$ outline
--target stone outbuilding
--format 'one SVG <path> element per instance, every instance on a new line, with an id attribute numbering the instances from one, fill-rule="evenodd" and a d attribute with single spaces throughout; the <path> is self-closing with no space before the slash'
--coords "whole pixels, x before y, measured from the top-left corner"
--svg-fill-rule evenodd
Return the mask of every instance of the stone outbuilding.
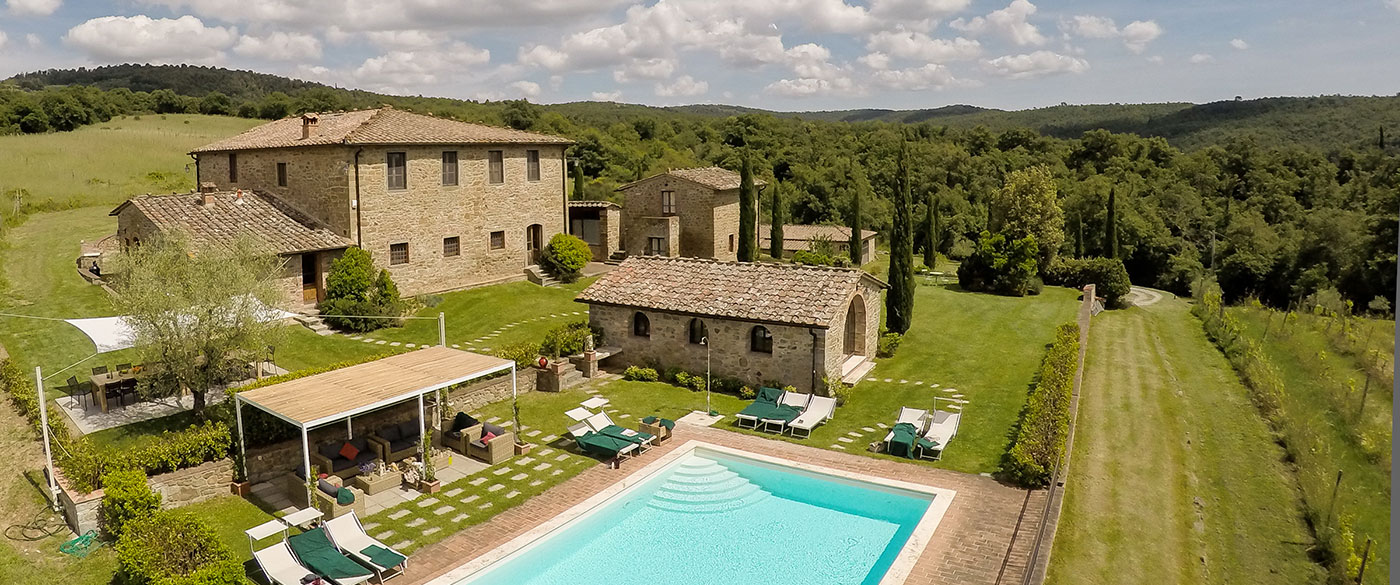
<path id="1" fill-rule="evenodd" d="M 573 142 L 561 137 L 458 121 L 388 108 L 303 115 L 276 120 L 193 150 L 199 184 L 212 183 L 218 191 L 251 190 L 268 194 L 370 253 L 376 266 L 388 269 L 405 296 L 438 292 L 526 278 L 527 267 L 536 265 L 542 248 L 553 234 L 567 232 L 565 150 Z"/>
<path id="2" fill-rule="evenodd" d="M 325 224 L 298 211 L 272 195 L 251 190 L 217 191 L 207 185 L 204 192 L 136 197 L 125 202 L 109 213 L 118 220 L 116 237 L 122 248 L 140 245 L 176 231 L 186 234 L 194 246 L 216 246 L 247 234 L 281 259 L 284 267 L 278 282 L 289 307 L 314 302 L 325 297 L 325 277 L 330 263 L 355 243 L 329 229 Z"/>
<path id="3" fill-rule="evenodd" d="M 647 255 L 737 260 L 739 217 L 740 173 L 717 167 L 672 170 L 618 187 L 624 198 L 622 213 L 622 230 L 623 246 L 629 256 Z M 761 189 L 766 183 L 755 179 L 755 185 Z"/>
<path id="4" fill-rule="evenodd" d="M 851 229 L 847 226 L 807 225 L 783 225 L 783 257 L 789 257 L 797 251 L 808 250 L 812 242 L 818 238 L 831 241 L 833 251 L 844 256 L 848 256 Z M 867 262 L 875 258 L 877 232 L 862 229 L 861 245 L 863 259 Z M 771 250 L 771 225 L 760 225 L 760 249 L 766 252 Z"/>
<path id="5" fill-rule="evenodd" d="M 734 377 L 754 386 L 771 380 L 809 392 L 823 387 L 823 379 L 843 379 L 853 383 L 872 368 L 880 321 L 880 291 L 888 286 L 870 274 L 857 269 L 646 256 L 629 258 L 583 291 L 575 300 L 589 305 L 590 323 L 603 331 L 603 342 L 617 363 L 659 367 L 680 367 L 691 373 L 705 373 L 708 352 L 713 377 Z"/>
<path id="6" fill-rule="evenodd" d="M 590 246 L 594 260 L 601 261 L 608 260 L 622 249 L 620 232 L 621 224 L 621 206 L 613 202 L 601 200 L 569 200 L 568 205 L 570 233 L 586 242 Z"/>

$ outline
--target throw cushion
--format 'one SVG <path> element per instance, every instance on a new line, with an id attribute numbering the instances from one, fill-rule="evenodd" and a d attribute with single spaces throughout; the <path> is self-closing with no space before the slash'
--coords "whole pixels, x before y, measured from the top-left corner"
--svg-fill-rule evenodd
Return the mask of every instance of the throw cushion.
<path id="1" fill-rule="evenodd" d="M 481 444 L 488 444 L 491 440 L 497 436 L 494 433 L 488 432 L 481 438 Z"/>
<path id="2" fill-rule="evenodd" d="M 419 422 L 415 420 L 402 422 L 399 426 L 400 439 L 417 438 L 420 434 Z"/>
<path id="3" fill-rule="evenodd" d="M 464 412 L 458 412 L 454 418 L 451 431 L 458 432 L 462 431 L 462 430 L 476 425 L 479 422 L 473 417 Z"/>
<path id="4" fill-rule="evenodd" d="M 397 425 L 392 425 L 382 429 L 377 432 L 378 436 L 388 442 L 394 442 L 399 440 L 401 436 Z"/>
<path id="5" fill-rule="evenodd" d="M 504 428 L 500 426 L 488 423 L 488 424 L 483 425 L 483 434 L 490 433 L 496 436 L 500 436 L 506 433 Z"/>
<path id="6" fill-rule="evenodd" d="M 337 453 L 342 457 L 346 459 L 354 460 L 361 451 L 349 442 L 346 442 Z"/>
<path id="7" fill-rule="evenodd" d="M 332 496 L 336 496 L 340 488 L 327 480 L 323 479 L 318 481 L 317 484 L 318 489 L 327 495 Z"/>
<path id="8" fill-rule="evenodd" d="M 351 445 L 355 447 L 358 451 L 365 451 L 369 449 L 368 440 L 368 436 L 360 436 L 362 437 L 357 437 L 349 441 Z"/>
<path id="9" fill-rule="evenodd" d="M 333 443 L 328 443 L 318 447 L 318 452 L 322 457 L 332 460 L 336 458 L 341 447 L 341 445 Z"/>
<path id="10" fill-rule="evenodd" d="M 337 504 L 342 505 L 350 505 L 354 503 L 355 499 L 354 493 L 346 488 L 339 488 L 335 495 L 336 497 Z"/>

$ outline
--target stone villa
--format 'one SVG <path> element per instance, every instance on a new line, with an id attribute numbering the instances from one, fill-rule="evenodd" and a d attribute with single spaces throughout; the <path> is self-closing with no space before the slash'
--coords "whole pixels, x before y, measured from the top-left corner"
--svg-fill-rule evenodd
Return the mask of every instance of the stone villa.
<path id="1" fill-rule="evenodd" d="M 783 256 L 789 258 L 795 252 L 808 249 L 812 241 L 819 238 L 829 240 L 832 244 L 832 249 L 839 254 L 846 255 L 849 249 L 851 228 L 846 226 L 806 225 L 783 225 Z M 877 231 L 862 230 L 861 244 L 862 248 L 862 258 L 868 261 L 875 257 Z M 771 249 L 770 225 L 760 225 L 760 249 L 766 252 Z"/>
<path id="2" fill-rule="evenodd" d="M 738 239 L 740 174 L 718 167 L 673 170 L 618 187 L 625 197 L 621 214 L 623 247 L 629 255 L 705 258 L 732 261 L 737 259 Z M 765 186 L 764 180 L 755 180 L 756 186 Z"/>
<path id="3" fill-rule="evenodd" d="M 575 300 L 589 305 L 590 324 L 603 330 L 603 342 L 612 349 L 612 359 L 628 364 L 668 367 L 677 366 L 693 373 L 705 371 L 708 348 L 713 375 L 737 378 L 752 386 L 773 380 L 809 392 L 822 387 L 823 378 L 857 380 L 872 367 L 879 329 L 880 291 L 888 285 L 861 270 L 768 263 L 743 263 L 711 260 L 644 256 L 629 258 L 583 291 Z"/>
<path id="4" fill-rule="evenodd" d="M 355 245 L 371 253 L 376 265 L 389 269 L 405 295 L 443 291 L 524 278 L 526 267 L 536 264 L 541 248 L 552 234 L 567 231 L 564 150 L 572 143 L 565 138 L 437 118 L 387 108 L 307 115 L 274 121 L 192 151 L 201 190 L 213 193 L 215 202 L 192 215 L 152 218 L 146 210 L 173 202 L 125 205 L 114 212 L 123 241 L 149 238 L 148 229 L 194 228 L 187 220 L 200 219 L 194 230 L 215 234 L 237 233 L 244 221 L 260 221 L 226 213 L 226 203 L 241 190 L 244 200 L 271 207 L 307 229 L 338 237 L 338 247 L 316 249 L 280 246 L 292 272 L 301 274 L 300 292 L 293 300 L 310 304 L 324 297 L 326 268 L 345 246 Z M 183 196 L 187 207 L 205 201 L 202 194 Z M 295 231 L 283 218 L 267 216 Z"/>

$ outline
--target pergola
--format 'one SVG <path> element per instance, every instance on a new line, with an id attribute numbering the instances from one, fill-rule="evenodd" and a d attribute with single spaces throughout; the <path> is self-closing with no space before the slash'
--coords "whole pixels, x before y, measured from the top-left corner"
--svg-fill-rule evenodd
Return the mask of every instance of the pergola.
<path id="1" fill-rule="evenodd" d="M 424 395 L 501 372 L 511 371 L 512 396 L 516 391 L 514 361 L 440 346 L 434 346 L 238 393 L 235 397 L 235 411 L 240 440 L 239 451 L 247 475 L 241 410 L 244 403 L 268 413 L 301 429 L 305 478 L 311 477 L 308 435 L 310 430 L 345 420 L 348 434 L 353 438 L 353 417 L 417 398 L 421 438 L 425 429 Z M 420 442 L 420 457 L 425 448 Z"/>

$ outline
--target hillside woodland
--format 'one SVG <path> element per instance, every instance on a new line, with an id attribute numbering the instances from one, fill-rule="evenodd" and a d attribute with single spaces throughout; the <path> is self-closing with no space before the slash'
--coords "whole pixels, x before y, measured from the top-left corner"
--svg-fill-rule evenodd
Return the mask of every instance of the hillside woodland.
<path id="1" fill-rule="evenodd" d="M 199 67 L 128 65 L 26 74 L 0 83 L 0 133 L 60 132 L 126 115 L 189 113 L 274 119 L 309 111 L 329 111 L 386 105 L 445 117 L 568 136 L 578 142 L 569 151 L 574 171 L 583 173 L 581 198 L 611 198 L 617 185 L 671 168 L 713 164 L 738 169 L 743 156 L 753 157 L 756 176 L 781 183 L 783 214 L 793 223 L 851 224 L 852 201 L 860 194 L 860 224 L 886 234 L 891 228 L 899 149 L 907 142 L 916 250 L 928 247 L 957 260 L 971 255 L 988 224 L 990 201 L 1012 172 L 1041 166 L 1053 179 L 1064 221 L 1060 257 L 1120 257 L 1134 282 L 1186 294 L 1202 277 L 1215 276 L 1229 301 L 1252 296 L 1278 308 L 1295 305 L 1322 291 L 1337 291 L 1357 309 L 1389 314 L 1396 269 L 1397 211 L 1400 201 L 1400 150 L 1386 132 L 1400 125 L 1400 98 L 1316 97 L 1187 104 L 1068 106 L 1011 112 L 961 106 L 913 112 L 880 111 L 777 113 L 724 106 L 652 107 L 592 102 L 540 106 L 522 101 L 486 102 L 380 95 L 248 72 Z M 774 199 L 769 192 L 760 197 L 767 218 Z"/>

